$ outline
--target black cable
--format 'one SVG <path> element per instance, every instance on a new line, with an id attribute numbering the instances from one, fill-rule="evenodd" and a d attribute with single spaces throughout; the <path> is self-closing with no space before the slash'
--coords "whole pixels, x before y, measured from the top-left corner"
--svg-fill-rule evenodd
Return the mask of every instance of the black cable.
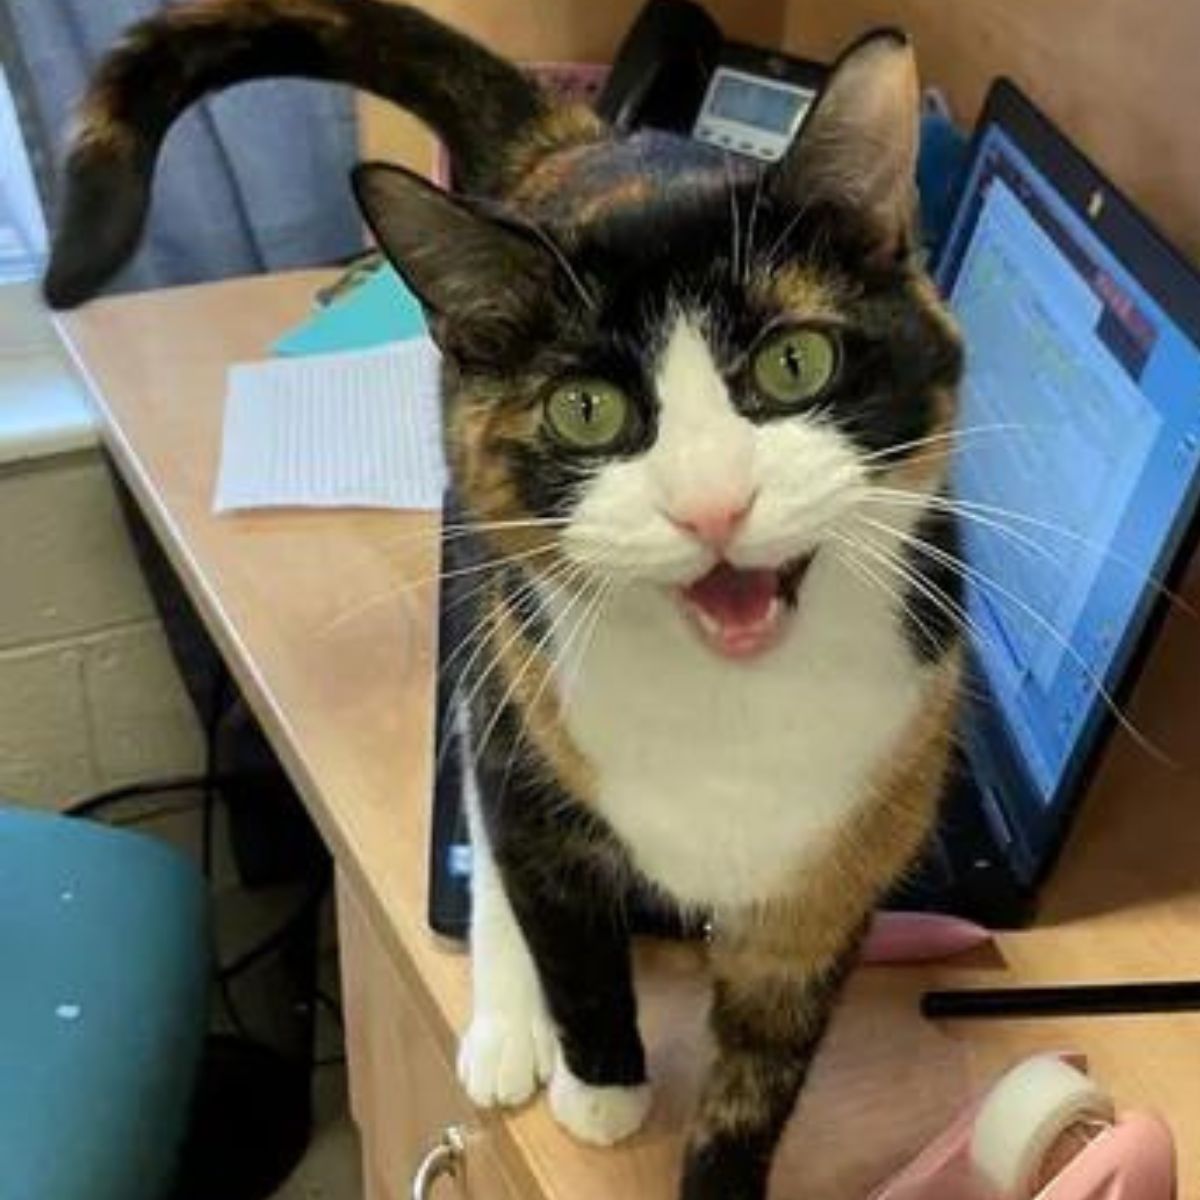
<path id="1" fill-rule="evenodd" d="M 234 981 L 252 967 L 284 948 L 317 910 L 328 892 L 333 874 L 327 869 L 289 915 L 270 933 L 226 965 L 217 964 L 214 973 L 224 1010 L 237 1034 L 248 1041 L 255 1040 L 239 1010 L 233 988 Z M 203 800 L 201 861 L 204 872 L 211 884 L 215 853 L 215 823 L 218 739 L 222 719 L 234 694 L 232 680 L 226 667 L 222 662 L 218 668 L 208 713 L 204 725 L 206 772 Z"/>
<path id="2" fill-rule="evenodd" d="M 204 807 L 204 831 L 201 857 L 206 877 L 211 874 L 212 844 L 212 809 L 215 804 L 215 793 L 224 781 L 215 773 L 215 755 L 216 737 L 229 685 L 228 673 L 222 664 L 215 679 L 212 699 L 204 725 L 205 751 L 204 772 L 169 776 L 117 786 L 77 799 L 61 810 L 63 815 L 76 818 L 89 817 L 106 808 L 138 798 L 189 790 L 201 790 Z M 124 823 L 130 824 L 139 823 L 142 817 Z M 144 819 L 153 819 L 148 814 Z"/>
<path id="3" fill-rule="evenodd" d="M 324 871 L 320 880 L 273 932 L 224 966 L 218 969 L 217 976 L 219 980 L 232 980 L 260 961 L 282 948 L 320 905 L 328 892 L 331 879 L 330 872 Z"/>
<path id="4" fill-rule="evenodd" d="M 201 869 L 212 891 L 215 852 L 215 813 L 219 780 L 216 768 L 218 734 L 230 695 L 231 678 L 223 660 L 217 659 L 211 694 L 203 723 L 205 770 L 201 780 Z M 219 966 L 219 957 L 214 946 L 213 978 L 217 985 L 223 1009 L 236 1035 L 246 1042 L 258 1043 L 240 1013 L 232 988 L 233 975 L 225 973 Z"/>
<path id="5" fill-rule="evenodd" d="M 216 791 L 209 776 L 202 789 L 201 804 L 201 866 L 202 872 L 211 885 L 213 872 L 215 835 L 214 831 L 215 821 Z"/>
<path id="6" fill-rule="evenodd" d="M 223 1007 L 232 1026 L 237 1035 L 247 1042 L 257 1042 L 245 1023 L 233 997 L 231 980 L 222 978 L 218 974 L 217 981 Z"/>
<path id="7" fill-rule="evenodd" d="M 193 811 L 202 799 L 198 793 L 184 800 L 168 803 L 166 799 L 161 803 L 127 817 L 112 817 L 105 822 L 114 828 L 134 828 L 163 818 Z"/>
<path id="8" fill-rule="evenodd" d="M 74 801 L 62 810 L 63 815 L 75 818 L 87 817 L 105 808 L 137 798 L 188 790 L 198 790 L 204 788 L 211 778 L 207 772 L 182 776 L 171 776 L 114 787 Z"/>
<path id="9" fill-rule="evenodd" d="M 204 875 L 211 883 L 214 854 L 214 833 L 217 779 L 217 743 L 220 726 L 230 694 L 231 679 L 223 661 L 218 659 L 208 711 L 204 723 L 205 763 L 201 836 L 201 864 Z"/>
<path id="10" fill-rule="evenodd" d="M 345 1026 L 343 1013 L 340 1004 L 324 990 L 318 987 L 314 993 L 314 1000 L 325 1008 L 337 1026 L 344 1031 Z"/>
<path id="11" fill-rule="evenodd" d="M 216 770 L 218 733 L 231 693 L 232 681 L 223 663 L 219 665 L 203 727 L 205 767 L 202 773 L 170 776 L 117 786 L 77 799 L 62 810 L 64 815 L 78 819 L 93 818 L 106 809 L 146 797 L 167 796 L 186 790 L 201 793 L 186 804 L 177 803 L 110 822 L 115 825 L 130 826 L 147 822 L 168 812 L 185 811 L 197 803 L 201 803 L 201 868 L 211 887 L 215 854 L 215 819 L 218 794 L 230 776 L 220 776 Z M 214 971 L 222 1006 L 235 1033 L 246 1041 L 257 1041 L 242 1018 L 233 991 L 233 982 L 248 969 L 282 949 L 322 903 L 329 890 L 333 874 L 327 867 L 313 886 L 288 916 L 271 932 L 224 967 L 218 964 Z M 334 999 L 318 989 L 313 998 L 326 1007 L 339 1027 L 345 1028 L 340 1007 Z M 313 1061 L 313 1066 L 330 1066 L 344 1060 L 343 1056 Z"/>
<path id="12" fill-rule="evenodd" d="M 319 986 L 314 989 L 313 998 L 318 1005 L 325 1009 L 339 1031 L 344 1046 L 345 1039 L 345 1026 L 342 1008 L 338 1001 Z M 314 1071 L 330 1067 L 344 1065 L 348 1059 L 344 1049 L 340 1052 L 320 1057 L 312 1057 L 311 1067 Z"/>

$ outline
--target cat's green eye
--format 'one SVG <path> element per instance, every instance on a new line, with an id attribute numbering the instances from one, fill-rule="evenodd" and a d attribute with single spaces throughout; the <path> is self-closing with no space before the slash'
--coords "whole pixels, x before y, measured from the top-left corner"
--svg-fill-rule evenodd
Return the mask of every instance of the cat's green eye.
<path id="1" fill-rule="evenodd" d="M 631 414 L 630 400 L 621 389 L 604 380 L 583 378 L 560 384 L 549 396 L 545 405 L 545 419 L 552 433 L 563 443 L 574 448 L 597 451 L 610 448 L 620 440 L 628 425 Z"/>
<path id="2" fill-rule="evenodd" d="M 756 352 L 752 365 L 754 381 L 761 396 L 772 406 L 790 407 L 815 399 L 831 384 L 838 369 L 839 350 L 833 334 L 814 328 L 794 328 L 771 335 Z"/>

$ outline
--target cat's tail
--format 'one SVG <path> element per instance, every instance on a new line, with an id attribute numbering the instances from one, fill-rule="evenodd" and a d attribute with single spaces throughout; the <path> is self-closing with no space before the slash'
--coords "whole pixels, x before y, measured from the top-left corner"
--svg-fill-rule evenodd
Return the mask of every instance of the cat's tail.
<path id="1" fill-rule="evenodd" d="M 134 251 L 142 231 L 157 154 L 167 130 L 182 111 L 206 93 L 252 78 L 295 76 L 343 82 L 393 101 L 426 122 L 447 144 L 457 179 L 468 190 L 486 193 L 498 185 L 505 159 L 514 142 L 529 134 L 548 111 L 543 94 L 517 67 L 416 9 L 379 0 L 191 0 L 135 25 L 101 63 L 83 100 L 68 152 L 50 263 L 43 284 L 46 300 L 55 308 L 70 308 L 94 295 Z"/>

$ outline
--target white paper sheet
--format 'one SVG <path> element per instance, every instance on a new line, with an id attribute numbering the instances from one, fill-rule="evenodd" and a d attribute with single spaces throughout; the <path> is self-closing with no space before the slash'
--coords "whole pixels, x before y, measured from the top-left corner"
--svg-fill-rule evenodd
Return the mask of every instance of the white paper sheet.
<path id="1" fill-rule="evenodd" d="M 229 369 L 221 457 L 214 506 L 216 511 L 278 506 L 440 508 L 446 476 L 441 441 L 437 351 L 427 338 L 381 349 L 236 365 Z"/>

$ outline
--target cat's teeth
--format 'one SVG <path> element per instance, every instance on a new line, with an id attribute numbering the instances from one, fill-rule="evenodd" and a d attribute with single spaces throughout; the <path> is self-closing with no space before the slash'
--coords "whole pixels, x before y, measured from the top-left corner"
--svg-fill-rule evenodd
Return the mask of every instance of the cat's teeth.
<path id="1" fill-rule="evenodd" d="M 699 632 L 708 646 L 722 656 L 733 659 L 751 658 L 770 648 L 775 642 L 786 616 L 783 601 L 778 597 L 774 597 L 762 617 L 751 624 L 730 626 L 718 620 L 699 605 L 687 605 L 687 610 Z"/>

